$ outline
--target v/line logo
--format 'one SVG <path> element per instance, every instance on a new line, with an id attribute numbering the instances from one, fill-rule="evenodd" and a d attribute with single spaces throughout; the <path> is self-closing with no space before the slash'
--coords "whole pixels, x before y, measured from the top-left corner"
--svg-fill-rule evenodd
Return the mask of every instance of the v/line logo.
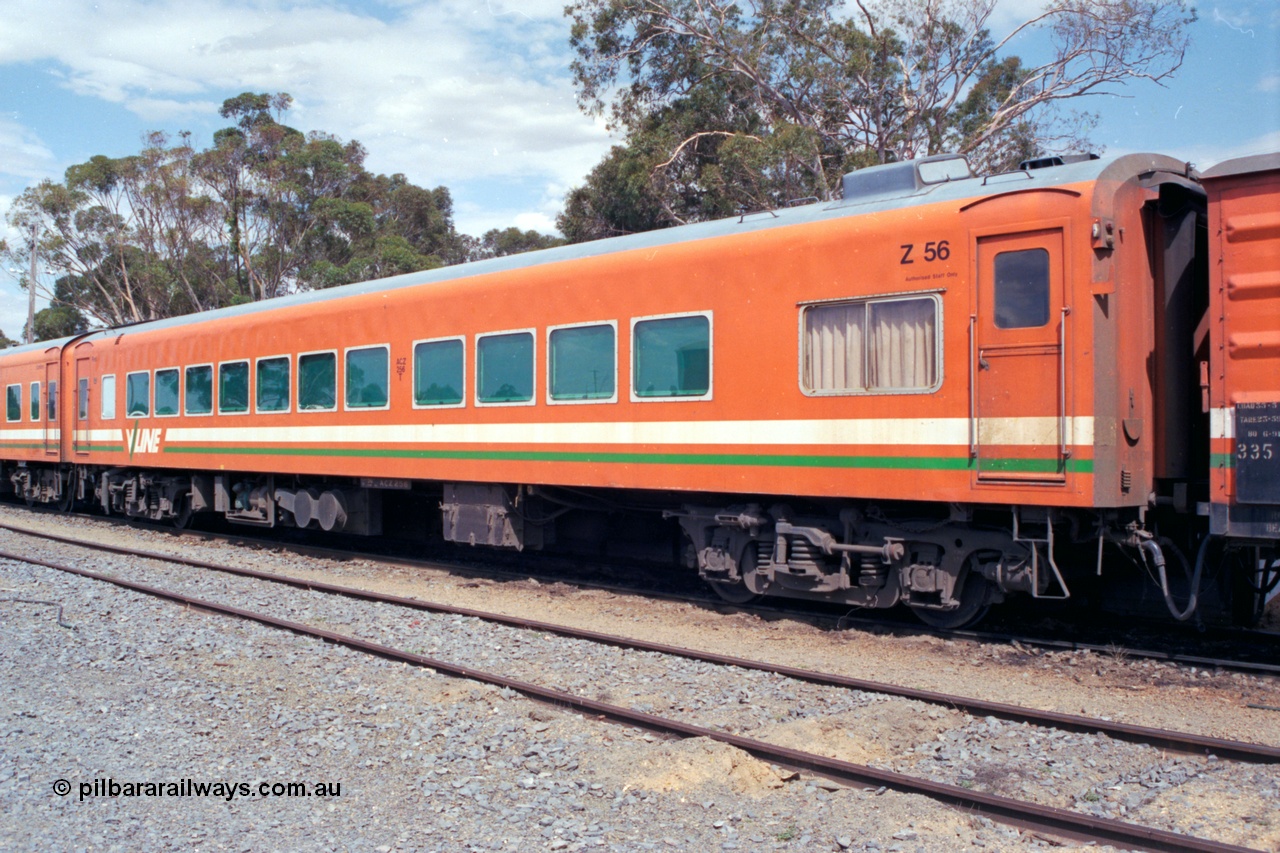
<path id="1" fill-rule="evenodd" d="M 131 457 L 136 453 L 157 453 L 160 449 L 162 428 L 139 429 L 136 425 L 131 429 L 122 429 L 124 440 Z"/>

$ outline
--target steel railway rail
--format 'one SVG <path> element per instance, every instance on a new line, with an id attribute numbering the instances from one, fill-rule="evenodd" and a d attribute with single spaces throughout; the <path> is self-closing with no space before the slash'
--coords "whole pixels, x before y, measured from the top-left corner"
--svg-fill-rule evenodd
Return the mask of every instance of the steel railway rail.
<path id="1" fill-rule="evenodd" d="M 50 568 L 211 612 L 232 616 L 327 641 L 384 658 L 432 669 L 449 675 L 514 690 L 530 698 L 616 722 L 675 737 L 700 737 L 737 747 L 762 760 L 852 784 L 883 786 L 899 791 L 925 795 L 943 803 L 975 811 L 1006 823 L 1079 840 L 1111 843 L 1134 849 L 1169 851 L 1246 851 L 1251 849 L 1118 820 L 1087 815 L 1060 808 L 1026 802 L 814 754 L 618 706 L 585 697 L 273 616 L 52 561 L 0 550 L 0 558 Z M 235 569 L 236 574 L 364 598 L 370 596 L 366 592 L 252 571 Z M 202 568 L 216 568 L 200 561 L 112 547 L 105 550 Z M 377 600 L 393 600 L 397 605 L 422 606 L 415 600 L 380 596 Z M 1275 760 L 1275 750 L 1265 749 L 1252 760 Z M 630 640 L 599 635 L 602 641 L 615 641 L 640 648 Z M 1239 749 L 1249 752 L 1254 746 L 1241 744 Z"/>
<path id="2" fill-rule="evenodd" d="M 841 628 L 856 627 L 879 632 L 891 631 L 915 636 L 924 635 L 963 641 L 1014 644 L 1051 651 L 1082 651 L 1205 668 L 1217 668 L 1269 676 L 1280 675 L 1280 662 L 1207 656 L 1169 650 L 1133 647 L 1113 642 L 1090 642 L 1017 633 L 975 630 L 951 630 L 932 628 L 913 620 L 893 621 L 886 613 L 866 618 L 845 613 L 824 612 L 814 606 L 803 609 L 770 603 L 731 604 L 718 597 L 660 591 L 644 585 L 618 584 L 593 579 L 557 577 L 557 581 L 583 588 L 628 594 L 642 593 L 649 597 L 699 604 L 762 615 L 834 622 Z M 288 548 L 291 552 L 342 560 L 362 559 L 403 567 L 465 572 L 489 577 L 528 578 L 531 572 L 506 570 L 492 565 L 481 566 L 438 558 L 427 560 L 300 543 L 236 533 L 186 530 L 93 514 L 74 514 L 79 518 L 128 524 L 131 528 L 152 530 L 169 535 L 189 536 L 251 547 Z M 1230 632 L 1237 643 L 1260 642 L 1273 648 L 1263 656 L 1280 661 L 1280 635 L 1271 632 L 1237 629 Z M 0 528 L 57 539 L 55 534 L 44 534 L 25 528 L 0 522 Z M 482 552 L 490 561 L 511 556 L 498 552 Z"/>
<path id="3" fill-rule="evenodd" d="M 858 690 L 955 708 L 969 713 L 1069 731 L 1102 734 L 1118 739 L 1189 753 L 1210 753 L 1240 761 L 1280 762 L 1280 746 L 1256 744 L 1025 707 L 840 675 L 582 629 L 554 623 L 367 590 L 359 588 L 156 552 L 91 542 L 0 524 L 0 529 L 93 550 L 162 561 L 367 601 L 436 613 L 468 617 L 516 628 L 548 633 L 623 648 L 660 653 L 714 664 L 771 673 L 824 686 Z"/>

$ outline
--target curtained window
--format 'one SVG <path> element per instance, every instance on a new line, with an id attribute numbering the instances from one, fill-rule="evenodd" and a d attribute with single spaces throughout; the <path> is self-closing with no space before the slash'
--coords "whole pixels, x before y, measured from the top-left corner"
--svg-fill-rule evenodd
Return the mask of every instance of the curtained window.
<path id="1" fill-rule="evenodd" d="M 804 389 L 819 394 L 926 390 L 936 387 L 939 378 L 938 347 L 938 300 L 932 297 L 856 301 L 810 306 L 804 310 Z"/>

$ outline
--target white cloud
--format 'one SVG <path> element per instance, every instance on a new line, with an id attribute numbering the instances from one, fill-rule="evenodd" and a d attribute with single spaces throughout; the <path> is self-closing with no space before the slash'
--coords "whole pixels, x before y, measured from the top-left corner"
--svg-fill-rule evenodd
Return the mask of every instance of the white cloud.
<path id="1" fill-rule="evenodd" d="M 524 231 L 531 230 L 543 233 L 556 233 L 555 216 L 549 216 L 543 213 L 521 213 L 514 216 L 514 227 Z"/>
<path id="2" fill-rule="evenodd" d="M 46 175 L 56 161 L 54 154 L 44 143 L 33 130 L 9 118 L 0 116 L 0 167 L 7 173 L 18 176 L 25 180 L 34 180 Z M 8 207 L 7 201 L 3 207 Z"/>
<path id="3" fill-rule="evenodd" d="M 1182 156 L 1202 171 L 1225 160 L 1280 151 L 1280 130 L 1264 134 L 1242 141 L 1233 143 L 1196 145 L 1178 152 L 1178 156 Z"/>
<path id="4" fill-rule="evenodd" d="M 20 341 L 26 325 L 28 308 L 27 303 L 28 298 L 25 291 L 19 289 L 14 281 L 0 279 L 0 326 L 0 330 L 9 338 L 16 341 Z M 44 306 L 38 304 L 37 310 Z"/>
<path id="5" fill-rule="evenodd" d="M 144 98 L 134 98 L 128 102 L 128 109 L 152 126 L 172 128 L 195 117 L 204 117 L 217 114 L 221 102 L 207 101 L 183 101 L 171 99 Z"/>
<path id="6" fill-rule="evenodd" d="M 0 65 L 19 61 L 52 64 L 63 86 L 75 93 L 122 106 L 147 122 L 173 132 L 184 122 L 209 119 L 224 96 L 242 91 L 289 91 L 296 102 L 286 121 L 302 130 L 321 129 L 366 145 L 369 169 L 404 173 L 417 184 L 454 186 L 469 180 L 502 176 L 543 179 L 549 186 L 578 184 L 611 144 L 604 126 L 578 111 L 569 76 L 568 22 L 563 17 L 563 0 L 443 0 L 335 5 L 312 0 L 285 5 L 266 0 L 218 0 L 194 5 L 180 0 L 134 0 L 102 5 L 76 0 L 10 0 L 0 41 Z"/>

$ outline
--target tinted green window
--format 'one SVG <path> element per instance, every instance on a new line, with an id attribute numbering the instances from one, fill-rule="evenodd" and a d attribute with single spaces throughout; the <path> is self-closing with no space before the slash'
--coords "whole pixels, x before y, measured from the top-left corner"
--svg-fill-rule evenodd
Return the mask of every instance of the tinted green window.
<path id="1" fill-rule="evenodd" d="M 155 415 L 160 416 L 178 415 L 179 411 L 179 369 L 173 369 L 157 370 L 155 374 L 155 388 L 154 409 Z"/>
<path id="2" fill-rule="evenodd" d="M 615 390 L 615 331 L 612 325 L 600 325 L 553 330 L 550 335 L 549 351 L 550 391 L 553 400 L 584 400 L 613 398 Z"/>
<path id="3" fill-rule="evenodd" d="M 995 285 L 994 289 L 995 323 L 998 328 L 1009 329 L 1039 327 L 1048 323 L 1050 310 L 1049 252 L 1038 248 L 1026 250 L 1002 253 L 996 256 L 994 267 Z"/>
<path id="4" fill-rule="evenodd" d="M 384 347 L 353 350 L 346 352 L 346 404 L 348 408 L 381 407 L 388 405 L 389 393 L 389 377 L 388 352 Z"/>
<path id="5" fill-rule="evenodd" d="M 288 411 L 290 404 L 290 361 L 288 356 L 274 358 L 262 359 L 257 362 L 257 410 L 263 412 Z"/>
<path id="6" fill-rule="evenodd" d="M 146 373 L 134 373 L 126 376 L 126 417 L 146 417 L 149 413 L 150 399 L 150 375 Z"/>
<path id="7" fill-rule="evenodd" d="M 30 384 L 29 392 L 29 404 L 30 420 L 35 422 L 40 420 L 40 405 L 41 383 L 35 382 Z"/>
<path id="8" fill-rule="evenodd" d="M 477 391 L 479 402 L 521 402 L 533 400 L 533 334 L 524 332 L 482 337 L 477 342 Z"/>
<path id="9" fill-rule="evenodd" d="M 58 407 L 57 384 L 56 380 L 48 383 L 47 414 L 48 421 L 56 422 L 58 415 L 57 411 Z"/>
<path id="10" fill-rule="evenodd" d="M 464 345 L 461 339 L 418 343 L 414 350 L 414 372 L 415 404 L 420 405 L 457 405 L 463 401 L 464 366 Z"/>
<path id="11" fill-rule="evenodd" d="M 89 405 L 89 379 L 83 378 L 78 381 L 77 408 L 77 420 L 84 421 L 88 419 Z"/>
<path id="12" fill-rule="evenodd" d="M 249 366 L 247 362 L 237 362 L 219 365 L 218 409 L 219 413 L 240 413 L 249 411 Z"/>
<path id="13" fill-rule="evenodd" d="M 299 371 L 298 380 L 299 410 L 333 410 L 336 406 L 336 355 L 332 353 L 316 353 L 299 356 L 298 361 Z"/>
<path id="14" fill-rule="evenodd" d="M 6 391 L 6 416 L 8 421 L 19 421 L 21 417 L 21 385 L 8 385 Z"/>
<path id="15" fill-rule="evenodd" d="M 208 414 L 212 413 L 213 389 L 213 372 L 211 366 L 205 365 L 186 368 L 186 414 Z"/>
<path id="16" fill-rule="evenodd" d="M 704 315 L 639 321 L 634 326 L 633 384 L 635 395 L 642 397 L 702 396 L 710 391 L 710 321 Z"/>

